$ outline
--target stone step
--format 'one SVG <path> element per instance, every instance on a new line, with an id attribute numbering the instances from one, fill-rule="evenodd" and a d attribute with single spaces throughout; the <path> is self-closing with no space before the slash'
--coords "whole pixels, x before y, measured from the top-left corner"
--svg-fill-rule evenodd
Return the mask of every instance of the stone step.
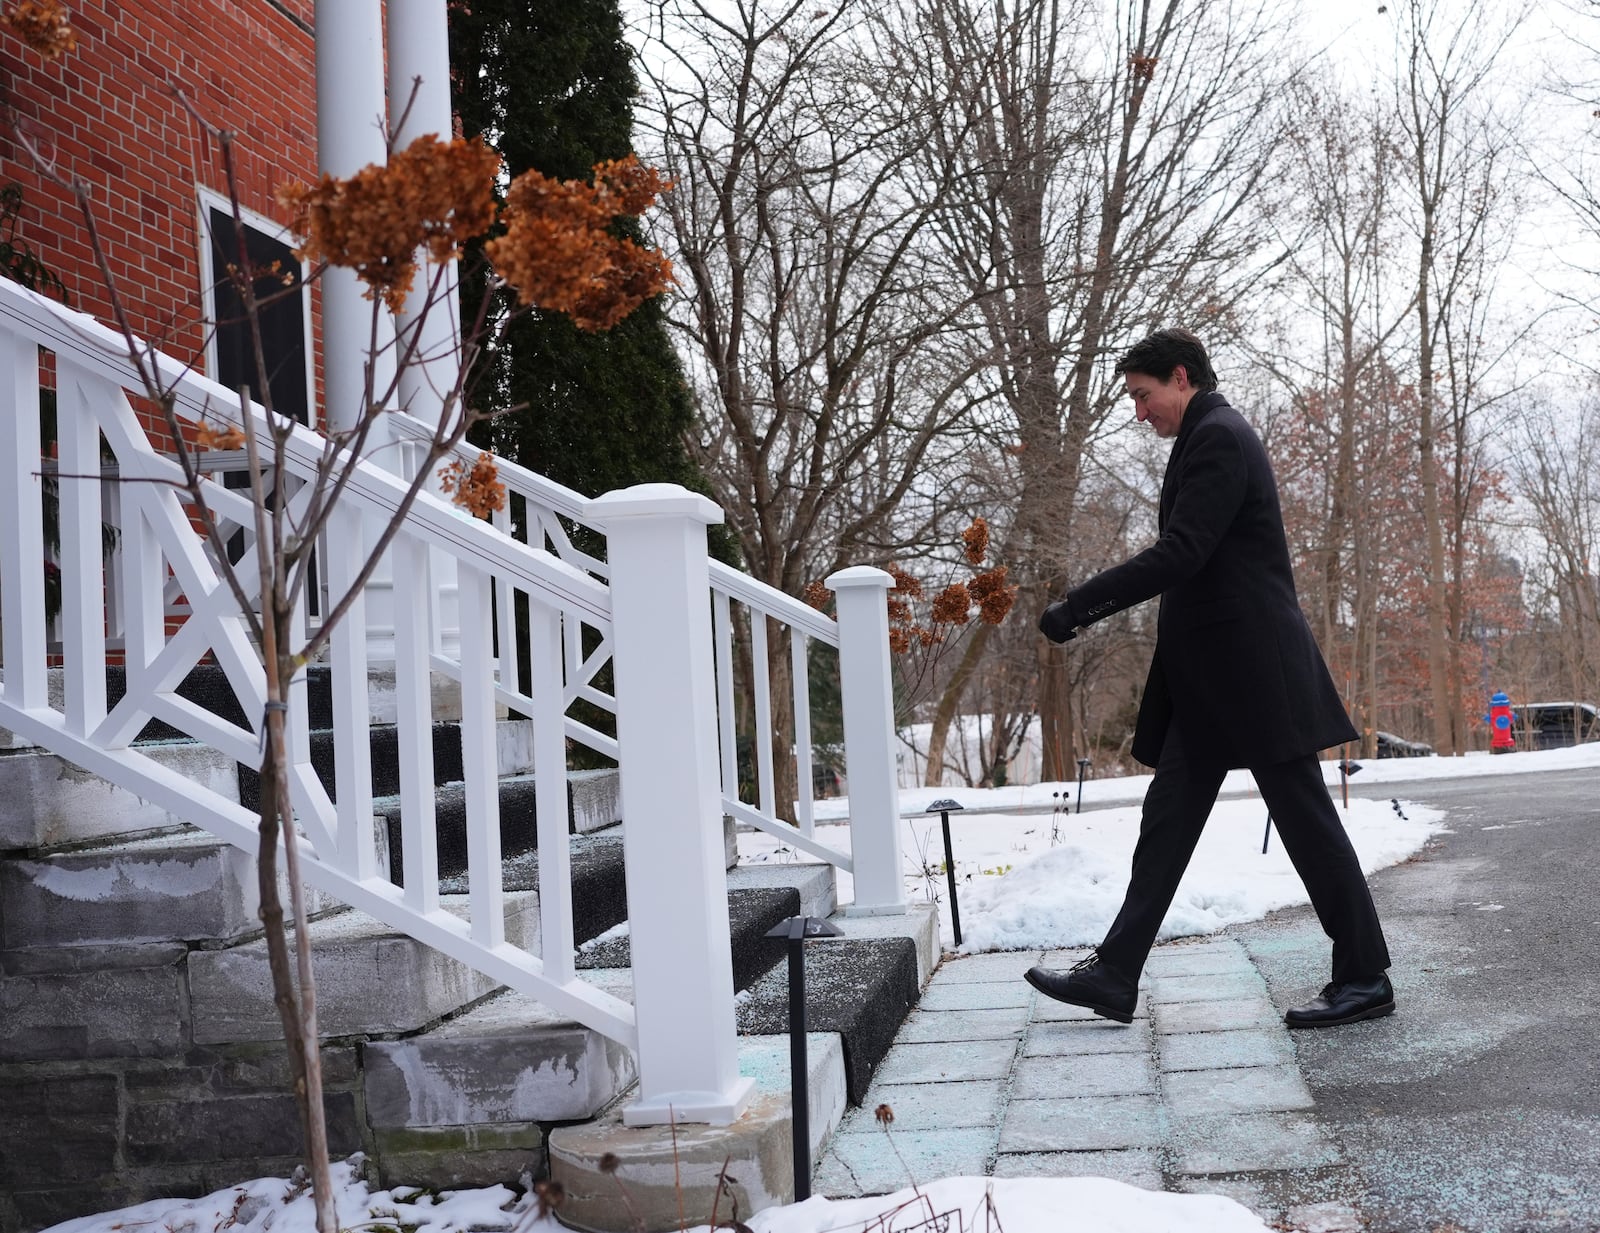
<path id="1" fill-rule="evenodd" d="M 203 832 L 192 830 L 78 851 L 0 861 L 0 951 L 169 942 L 228 943 L 260 930 L 258 882 L 254 857 Z M 339 906 L 313 888 L 306 888 L 307 911 L 317 915 Z M 280 893 L 287 908 L 287 886 L 280 869 Z"/>
<path id="2" fill-rule="evenodd" d="M 418 1031 L 488 995 L 498 987 L 493 980 L 442 953 L 359 912 L 348 911 L 310 924 L 317 982 L 319 1027 L 323 1037 L 392 1036 Z M 266 942 L 259 940 L 222 950 L 190 952 L 188 978 L 196 1044 L 266 1040 L 278 1037 L 282 1028 L 274 1005 Z M 519 891 L 505 895 L 505 935 L 508 943 L 537 953 L 540 933 L 537 892 Z M 469 912 L 465 896 L 441 896 L 441 908 L 464 918 Z"/>
<path id="3" fill-rule="evenodd" d="M 176 687 L 178 695 L 229 721 L 243 724 L 243 711 L 223 669 L 215 664 L 197 664 Z M 390 726 L 397 721 L 396 683 L 393 666 L 375 665 L 368 671 L 368 711 L 370 723 Z M 307 700 L 311 728 L 316 731 L 333 727 L 330 669 L 314 663 L 307 668 Z M 460 685 L 441 673 L 430 674 L 430 701 L 433 718 L 441 722 L 460 720 Z M 126 671 L 121 665 L 108 665 L 106 672 L 107 706 L 115 706 L 126 694 Z M 158 720 L 152 720 L 139 732 L 138 742 L 186 739 L 186 735 Z M 51 707 L 60 709 L 65 698 L 64 671 L 54 667 L 48 672 L 47 695 Z M 33 747 L 30 741 L 0 728 L 0 751 Z"/>
<path id="4" fill-rule="evenodd" d="M 179 942 L 136 946 L 109 946 L 60 949 L 48 953 L 48 965 L 39 963 L 39 951 L 0 952 L 0 1063 L 73 1062 L 96 1058 L 135 1059 L 180 1056 L 188 1047 L 189 1009 L 185 971 L 188 948 Z"/>
<path id="5" fill-rule="evenodd" d="M 586 836 L 617 825 L 621 821 L 619 779 L 615 770 L 569 772 L 567 833 Z M 529 774 L 506 774 L 501 776 L 498 789 L 501 851 L 508 858 L 536 850 L 538 842 L 535 775 Z M 435 832 L 437 837 L 436 859 L 441 876 L 452 876 L 466 872 L 466 823 L 465 784 L 450 781 L 439 786 L 434 795 Z M 397 794 L 375 799 L 374 808 L 384 822 L 391 859 L 390 878 L 403 886 L 404 876 L 401 838 L 402 804 Z"/>
<path id="6" fill-rule="evenodd" d="M 22 850 L 35 851 L 187 826 L 187 821 L 55 755 L 33 747 L 0 753 L 0 852 Z M 142 745 L 139 752 L 187 779 L 231 801 L 238 801 L 237 764 L 219 752 L 187 740 Z"/>
<path id="7" fill-rule="evenodd" d="M 372 725 L 369 730 L 370 759 L 372 791 L 375 798 L 394 797 L 400 792 L 398 729 L 391 725 Z M 497 771 L 501 777 L 528 773 L 533 767 L 533 724 L 529 719 L 500 719 L 496 723 Z M 459 783 L 464 779 L 459 721 L 438 721 L 432 727 L 433 782 L 437 786 Z M 313 730 L 310 734 L 310 763 L 331 799 L 337 800 L 335 776 L 335 733 L 330 730 Z M 238 769 L 239 784 L 238 798 L 247 808 L 255 809 L 259 801 L 259 775 L 255 769 L 241 765 Z"/>
<path id="8" fill-rule="evenodd" d="M 418 1142 L 439 1142 L 449 1126 L 516 1125 L 592 1118 L 634 1082 L 635 1064 L 631 1053 L 600 1035 L 518 994 L 503 991 L 464 1014 L 414 1037 L 363 1045 L 369 1115 L 381 1133 L 397 1137 L 418 1127 L 427 1132 Z M 795 865 L 769 867 L 747 876 L 742 869 L 730 872 L 729 896 L 735 989 L 743 990 L 766 974 L 784 955 L 783 947 L 764 937 L 774 923 L 798 911 L 803 902 L 815 907 L 832 901 L 834 879 L 831 866 Z M 581 950 L 578 960 L 581 978 L 629 1002 L 633 998 L 626 932 L 614 928 Z M 575 899 L 581 903 L 587 880 L 615 879 L 620 892 L 621 845 L 614 841 L 592 841 L 574 848 Z M 535 854 L 521 865 L 526 874 L 537 871 Z M 625 913 L 625 900 L 619 898 L 615 910 Z"/>
<path id="9" fill-rule="evenodd" d="M 766 937 L 769 930 L 782 921 L 799 913 L 800 893 L 792 887 L 730 888 L 728 897 L 734 989 L 740 992 L 753 984 L 784 957 L 783 946 Z M 581 970 L 629 968 L 631 961 L 630 937 L 622 926 L 586 944 L 577 957 L 577 967 Z"/>
<path id="10" fill-rule="evenodd" d="M 843 1043 L 850 1102 L 859 1103 L 907 1014 L 919 999 L 933 966 L 923 958 L 937 942 L 937 911 L 933 904 L 918 904 L 904 916 L 834 917 L 832 922 L 846 932 L 844 937 L 811 941 L 804 946 L 806 969 L 806 1022 L 809 1030 L 840 1033 Z M 770 1034 L 788 1031 L 790 1016 L 787 963 L 777 965 L 748 989 L 736 1008 L 738 1030 L 743 1034 Z"/>

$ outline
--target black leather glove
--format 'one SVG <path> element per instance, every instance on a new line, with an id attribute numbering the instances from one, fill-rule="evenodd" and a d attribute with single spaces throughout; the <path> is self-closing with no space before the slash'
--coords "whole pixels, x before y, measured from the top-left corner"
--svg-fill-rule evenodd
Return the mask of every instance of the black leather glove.
<path id="1" fill-rule="evenodd" d="M 1059 601 L 1046 606 L 1038 621 L 1038 629 L 1050 640 L 1057 643 L 1063 643 L 1075 637 L 1078 623 L 1068 601 Z"/>

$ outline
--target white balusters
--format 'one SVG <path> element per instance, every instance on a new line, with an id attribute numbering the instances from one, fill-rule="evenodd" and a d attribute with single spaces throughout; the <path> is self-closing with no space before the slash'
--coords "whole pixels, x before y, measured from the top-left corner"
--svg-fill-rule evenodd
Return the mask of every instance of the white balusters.
<path id="1" fill-rule="evenodd" d="M 66 725 L 73 734 L 85 738 L 104 720 L 106 710 L 105 599 L 100 497 L 100 433 L 90 405 L 94 380 L 64 361 L 57 368 L 57 439 L 59 467 L 57 477 L 60 544 L 62 615 L 62 646 Z"/>
<path id="2" fill-rule="evenodd" d="M 11 470 L 0 490 L 0 561 L 4 561 L 4 577 L 0 581 L 0 629 L 3 636 L 4 698 L 7 703 L 30 711 L 47 706 L 46 648 L 40 420 L 39 415 L 39 355 L 37 343 L 19 334 L 8 334 L 0 339 L 0 365 L 5 366 L 3 397 L 10 403 L 9 414 L 0 415 L 0 458 L 11 458 Z"/>
<path id="3" fill-rule="evenodd" d="M 759 609 L 752 609 L 749 614 L 751 631 L 755 734 L 754 752 L 760 812 L 770 817 L 776 816 L 775 780 L 773 762 L 772 701 L 768 649 L 767 615 Z"/>
<path id="4" fill-rule="evenodd" d="M 505 941 L 495 708 L 496 704 L 491 632 L 491 600 L 489 575 L 474 566 L 459 560 L 456 571 L 459 587 L 462 721 L 460 731 L 465 797 L 467 850 L 473 938 L 482 946 L 493 948 Z"/>
<path id="5" fill-rule="evenodd" d="M 418 912 L 431 913 L 438 908 L 438 866 L 435 833 L 436 816 L 432 730 L 431 679 L 427 604 L 419 601 L 427 575 L 427 546 L 411 536 L 402 534 L 393 539 L 390 550 L 394 578 L 395 672 L 403 870 L 406 903 Z"/>
<path id="6" fill-rule="evenodd" d="M 562 984 L 574 978 L 574 932 L 571 895 L 571 856 L 568 835 L 568 776 L 565 733 L 561 613 L 548 605 L 534 600 L 530 605 L 531 694 L 534 702 L 535 795 L 541 923 L 541 949 L 546 977 Z"/>
<path id="7" fill-rule="evenodd" d="M 790 633 L 795 735 L 795 753 L 797 780 L 796 820 L 802 833 L 808 837 L 814 835 L 813 800 L 814 792 L 810 714 L 808 661 L 806 637 L 803 631 L 794 628 Z"/>
<path id="8" fill-rule="evenodd" d="M 362 881 L 389 874 L 377 867 L 374 834 L 365 588 L 353 592 L 351 605 L 329 636 L 329 661 L 332 715 L 335 731 L 343 736 L 335 741 L 335 779 L 339 864 L 352 878 Z M 323 551 L 323 570 L 327 577 L 330 603 L 336 603 L 351 592 L 363 562 L 362 518 L 356 510 L 340 509 L 334 513 Z"/>

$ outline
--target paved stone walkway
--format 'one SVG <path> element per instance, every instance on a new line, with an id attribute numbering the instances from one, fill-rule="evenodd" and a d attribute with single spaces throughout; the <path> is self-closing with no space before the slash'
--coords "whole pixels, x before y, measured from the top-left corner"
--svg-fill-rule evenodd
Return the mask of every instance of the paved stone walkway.
<path id="1" fill-rule="evenodd" d="M 1244 949 L 1229 939 L 1158 946 L 1146 966 L 1135 1021 L 1125 1027 L 1038 995 L 1021 977 L 1042 955 L 1025 952 L 946 958 L 880 1067 L 864 1105 L 847 1113 L 817 1168 L 814 1192 L 835 1197 L 883 1193 L 944 1176 L 1106 1176 L 1151 1189 L 1251 1190 L 1218 1177 L 1280 1170 L 1317 1171 L 1339 1164 L 1339 1153 L 1310 1113 L 1314 1102 L 1297 1066 L 1289 1032 Z M 1062 969 L 1084 956 L 1082 951 L 1045 953 L 1045 966 Z M 894 1110 L 889 1135 L 874 1119 L 879 1103 Z"/>

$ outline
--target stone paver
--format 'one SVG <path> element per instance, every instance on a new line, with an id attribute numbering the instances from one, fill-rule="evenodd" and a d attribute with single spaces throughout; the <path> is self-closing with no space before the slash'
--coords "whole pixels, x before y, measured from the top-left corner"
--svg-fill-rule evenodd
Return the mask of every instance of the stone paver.
<path id="1" fill-rule="evenodd" d="M 1021 1037 L 1028 1023 L 1027 1007 L 1021 1006 L 990 1010 L 944 1011 L 915 1010 L 906 1020 L 896 1037 L 897 1043 L 915 1043 L 1001 1039 L 1013 1039 Z"/>
<path id="2" fill-rule="evenodd" d="M 1152 952 L 1146 971 L 1151 978 L 1168 978 L 1192 976 L 1208 976 L 1251 971 L 1250 960 L 1238 946 L 1230 945 L 1225 947 L 1187 947 L 1164 953 Z"/>
<path id="3" fill-rule="evenodd" d="M 1271 1025 L 1282 1026 L 1282 1016 L 1265 996 L 1222 1001 L 1162 1003 L 1154 1015 L 1156 1032 L 1163 1034 L 1197 1033 L 1234 1030 Z"/>
<path id="4" fill-rule="evenodd" d="M 1291 1064 L 1295 1061 L 1293 1048 L 1286 1036 L 1287 1028 L 1276 1027 L 1228 1031 L 1202 1032 L 1164 1037 L 1161 1046 L 1161 1069 L 1168 1072 L 1209 1070 Z"/>
<path id="5" fill-rule="evenodd" d="M 1024 1056 L 1041 1056 L 1075 1054 L 1112 1054 L 1150 1051 L 1152 1042 L 1144 1024 L 1122 1025 L 1097 1018 L 1093 1020 L 1035 1021 L 1027 1032 L 1023 1050 Z"/>
<path id="6" fill-rule="evenodd" d="M 1038 961 L 1039 951 L 1014 951 L 1012 952 L 988 953 L 968 956 L 956 955 L 948 956 L 938 969 L 931 983 L 1015 982 L 1020 981 L 1024 972 Z"/>
<path id="7" fill-rule="evenodd" d="M 1102 1176 L 1153 1189 L 1236 1189 L 1242 1197 L 1261 1191 L 1266 1174 L 1339 1164 L 1339 1151 L 1315 1120 L 1313 1099 L 1297 1067 L 1294 1042 L 1245 950 L 1229 938 L 1158 946 L 1143 977 L 1135 1021 L 1125 1026 L 1039 995 L 1021 978 L 1033 961 L 1064 970 L 1087 952 L 1018 952 L 950 957 L 940 966 L 880 1067 L 861 1108 L 849 1111 L 819 1163 L 813 1190 L 831 1196 L 884 1193 L 946 1176 Z M 887 1131 L 873 1113 L 881 1103 L 894 1111 Z"/>
<path id="8" fill-rule="evenodd" d="M 1035 1022 L 1081 1021 L 1101 1024 L 1112 1028 L 1119 1026 L 1115 1022 L 1099 1016 L 1087 1009 L 1058 1002 L 1037 994 L 1032 1006 L 1032 1017 Z M 1150 1009 L 1146 996 L 1141 991 L 1133 1014 L 1136 1021 L 1149 1017 Z"/>
<path id="9" fill-rule="evenodd" d="M 986 1175 L 993 1154 L 994 1132 L 992 1128 L 897 1132 L 891 1137 L 883 1133 L 840 1135 L 833 1139 L 814 1173 L 813 1192 L 830 1198 L 890 1193 L 910 1185 L 946 1177 Z"/>
<path id="10" fill-rule="evenodd" d="M 1145 1053 L 1120 1053 L 1103 1055 L 1054 1056 L 1025 1057 L 1017 1065 L 1013 1076 L 1011 1095 L 1014 1100 L 1136 1095 L 1155 1095 L 1157 1090 L 1156 1072 L 1150 1058 Z"/>
<path id="11" fill-rule="evenodd" d="M 1021 978 L 1020 971 L 1016 982 L 968 982 L 930 983 L 918 1003 L 920 1009 L 927 1011 L 955 1011 L 1027 1007 L 1034 991 Z"/>
<path id="12" fill-rule="evenodd" d="M 880 1104 L 888 1105 L 893 1114 L 892 1127 L 895 1134 L 917 1131 L 996 1126 L 1006 1098 L 1005 1083 L 1001 1080 L 930 1083 L 888 1084 L 873 1088 L 875 1099 L 849 1111 L 836 1132 L 840 1135 L 858 1133 L 884 1134 L 876 1113 Z"/>
<path id="13" fill-rule="evenodd" d="M 1265 982 L 1252 968 L 1220 974 L 1169 977 L 1155 976 L 1150 978 L 1150 1001 L 1157 1003 L 1205 1002 L 1238 998 L 1260 999 L 1266 994 Z"/>
<path id="14" fill-rule="evenodd" d="M 988 1079 L 1003 1079 L 1009 1074 L 1017 1046 L 1013 1040 L 978 1040 L 980 1041 L 898 1044 L 891 1047 L 875 1075 L 872 1086 L 912 1083 L 951 1082 Z"/>
<path id="15" fill-rule="evenodd" d="M 1123 1149 L 1119 1150 L 1064 1152 L 1002 1153 L 997 1158 L 993 1172 L 994 1177 L 1104 1177 L 1149 1190 L 1163 1190 L 1162 1158 L 1159 1152 L 1149 1149 Z"/>
<path id="16" fill-rule="evenodd" d="M 1226 1113 L 1247 1113 L 1292 1110 L 1313 1107 L 1314 1101 L 1297 1067 L 1293 1065 L 1270 1066 L 1168 1073 L 1162 1077 L 1162 1092 L 1165 1103 L 1175 1118 L 1193 1118 Z"/>
<path id="17" fill-rule="evenodd" d="M 1122 1097 L 1013 1100 L 1005 1112 L 999 1140 L 1000 1152 L 1068 1151 L 1160 1147 L 1164 1140 L 1165 1121 L 1159 1101 L 1153 1096 L 1126 1096 Z"/>
<path id="18" fill-rule="evenodd" d="M 1309 1115 L 1302 1113 L 1265 1113 L 1249 1115 L 1174 1121 L 1172 1141 L 1169 1146 L 1175 1172 L 1187 1174 L 1239 1173 L 1252 1171 L 1309 1168 L 1338 1163 L 1340 1153 Z"/>

